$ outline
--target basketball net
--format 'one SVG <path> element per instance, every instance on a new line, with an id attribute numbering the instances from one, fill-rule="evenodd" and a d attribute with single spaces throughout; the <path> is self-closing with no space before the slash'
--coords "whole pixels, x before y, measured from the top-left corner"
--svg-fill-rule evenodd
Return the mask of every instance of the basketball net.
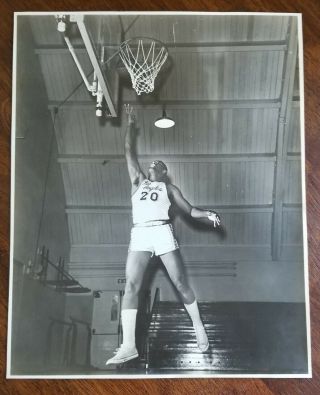
<path id="1" fill-rule="evenodd" d="M 166 47 L 159 41 L 146 38 L 135 38 L 123 42 L 120 46 L 119 55 L 130 75 L 133 87 L 138 95 L 142 93 L 151 93 L 154 89 L 154 81 L 160 69 L 168 57 L 168 52 Z"/>

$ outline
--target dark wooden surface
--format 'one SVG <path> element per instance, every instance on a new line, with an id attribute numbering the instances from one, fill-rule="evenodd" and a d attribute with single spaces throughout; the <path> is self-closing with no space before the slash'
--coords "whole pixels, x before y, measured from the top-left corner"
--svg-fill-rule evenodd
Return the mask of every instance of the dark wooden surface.
<path id="1" fill-rule="evenodd" d="M 136 0 L 127 1 L 115 0 L 102 1 L 58 0 L 53 1 L 33 0 L 0 0 L 0 19 L 0 114 L 0 184 L 1 188 L 0 201 L 0 251 L 1 255 L 0 344 L 0 394 L 121 394 L 208 394 L 320 394 L 319 375 L 320 371 L 319 342 L 320 312 L 320 293 L 319 289 L 320 269 L 319 259 L 320 247 L 320 82 L 320 0 L 171 0 L 146 1 Z M 10 147 L 12 59 L 13 11 L 53 11 L 55 10 L 77 11 L 82 10 L 102 11 L 115 10 L 146 10 L 155 11 L 159 10 L 188 11 L 299 12 L 303 13 L 305 88 L 306 167 L 309 260 L 313 375 L 313 379 L 240 379 L 169 379 L 147 380 L 5 380 L 8 291 L 9 272 L 10 186 Z"/>

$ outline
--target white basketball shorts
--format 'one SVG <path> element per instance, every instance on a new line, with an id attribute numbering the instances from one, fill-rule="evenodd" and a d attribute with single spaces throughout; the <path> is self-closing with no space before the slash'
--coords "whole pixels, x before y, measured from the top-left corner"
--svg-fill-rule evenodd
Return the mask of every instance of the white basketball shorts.
<path id="1" fill-rule="evenodd" d="M 131 233 L 131 239 L 129 247 L 129 251 L 150 251 L 154 255 L 159 256 L 175 250 L 179 248 L 178 242 L 175 238 L 173 233 L 173 229 L 171 224 L 163 224 L 165 225 L 151 226 L 137 226 L 132 228 Z"/>

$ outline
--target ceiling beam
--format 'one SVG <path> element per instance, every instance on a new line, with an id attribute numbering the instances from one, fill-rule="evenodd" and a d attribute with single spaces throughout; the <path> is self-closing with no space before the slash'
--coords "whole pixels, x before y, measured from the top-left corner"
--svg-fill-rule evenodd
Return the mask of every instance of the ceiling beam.
<path id="1" fill-rule="evenodd" d="M 161 154 L 143 155 L 139 155 L 139 160 L 142 162 L 148 162 L 153 161 L 155 156 L 160 160 L 162 160 L 168 163 L 181 163 L 185 162 L 192 163 L 209 163 L 216 162 L 220 163 L 227 162 L 257 162 L 261 161 L 268 162 L 275 162 L 276 159 L 274 154 L 265 153 L 263 154 L 199 154 L 167 155 Z M 125 159 L 124 155 L 105 155 L 101 154 L 85 155 L 80 154 L 78 155 L 69 155 L 61 155 L 57 158 L 58 163 L 94 163 L 106 165 L 110 162 L 115 163 L 125 163 Z"/>
<path id="2" fill-rule="evenodd" d="M 68 206 L 65 211 L 69 214 L 82 213 L 110 213 L 114 214 L 123 213 L 131 213 L 132 208 L 129 206 L 102 206 L 104 207 L 98 206 Z M 247 205 L 237 206 L 214 206 L 214 208 L 220 212 L 228 213 L 253 212 L 259 212 L 272 213 L 272 205 L 252 205 L 254 206 Z M 209 209 L 210 206 L 196 206 L 203 209 Z M 294 208 L 290 209 L 293 210 Z"/>
<path id="3" fill-rule="evenodd" d="M 225 42 L 219 43 L 201 42 L 174 44 L 165 44 L 171 53 L 192 52 L 243 52 L 266 51 L 285 51 L 287 47 L 286 43 L 282 41 L 260 42 L 253 42 L 250 43 L 246 42 L 231 42 L 229 43 Z M 66 47 L 58 46 L 43 46 L 35 49 L 34 51 L 36 55 L 47 55 L 68 54 L 69 52 Z M 80 54 L 88 53 L 83 45 L 79 45 L 74 47 L 76 52 Z M 120 43 L 115 45 L 110 45 L 104 47 L 110 49 L 118 50 Z"/>
<path id="4" fill-rule="evenodd" d="M 143 103 L 135 101 L 125 101 L 139 111 L 140 109 L 149 110 L 157 110 L 165 105 L 166 109 L 175 110 L 214 109 L 235 108 L 249 109 L 260 108 L 264 109 L 269 108 L 280 108 L 281 104 L 279 100 L 236 100 L 171 100 L 152 102 L 152 99 L 146 99 L 149 100 Z M 52 110 L 58 107 L 62 108 L 78 110 L 87 110 L 91 111 L 94 104 L 92 101 L 69 101 L 65 103 L 60 107 L 60 101 L 49 101 L 48 109 Z"/>
<path id="5" fill-rule="evenodd" d="M 221 43 L 221 45 L 214 43 L 186 43 L 179 45 L 166 45 L 171 54 L 185 52 L 191 53 L 198 52 L 240 52 L 283 51 L 287 51 L 287 45 L 281 42 L 261 43 L 257 43 L 253 42 L 249 44 L 247 42 L 241 45 L 232 43 L 230 45 L 227 43 Z M 34 50 L 36 55 L 65 55 L 69 53 L 68 49 L 64 47 L 39 47 Z M 75 52 L 79 54 L 84 54 L 88 52 L 86 50 L 83 46 L 75 47 Z M 111 45 L 105 47 L 109 49 L 114 49 L 115 53 L 119 49 L 119 45 Z"/>
<path id="6" fill-rule="evenodd" d="M 281 97 L 281 104 L 279 113 L 277 137 L 276 150 L 276 158 L 274 176 L 273 203 L 274 210 L 273 214 L 271 231 L 272 251 L 272 257 L 273 261 L 277 261 L 281 255 L 282 220 L 283 204 L 283 185 L 285 162 L 287 157 L 288 139 L 288 135 L 290 124 L 290 114 L 292 105 L 292 101 L 297 55 L 297 27 L 296 18 L 291 18 L 291 22 L 289 26 L 288 47 L 283 77 L 283 81 Z"/>
<path id="7" fill-rule="evenodd" d="M 131 214 L 132 209 L 131 206 L 67 206 L 65 210 L 66 214 Z M 214 209 L 222 213 L 273 213 L 273 205 L 214 205 Z M 302 209 L 302 203 L 292 203 L 290 204 L 283 204 L 282 208 L 284 212 L 300 212 Z M 203 209 L 212 209 L 212 205 L 210 206 L 196 206 Z"/>
<path id="8" fill-rule="evenodd" d="M 129 206 L 67 206 L 65 210 L 66 214 L 131 214 L 132 208 Z M 272 205 L 213 205 L 214 209 L 221 213 L 272 213 L 273 209 Z M 197 208 L 208 209 L 212 209 L 212 205 L 210 206 L 201 206 L 201 205 Z"/>
<path id="9" fill-rule="evenodd" d="M 169 48 L 170 53 L 206 53 L 235 52 L 255 52 L 260 51 L 258 52 L 265 51 L 285 51 L 288 47 L 285 45 L 241 45 L 243 46 L 238 45 L 234 45 L 214 46 L 209 44 L 207 45 L 197 45 L 195 46 L 185 46 L 175 47 Z"/>

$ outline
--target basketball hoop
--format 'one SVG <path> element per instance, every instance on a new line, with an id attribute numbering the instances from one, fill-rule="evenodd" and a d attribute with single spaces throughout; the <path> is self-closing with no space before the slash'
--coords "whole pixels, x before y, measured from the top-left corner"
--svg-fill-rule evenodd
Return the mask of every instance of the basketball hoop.
<path id="1" fill-rule="evenodd" d="M 139 37 L 130 39 L 122 43 L 119 50 L 119 55 L 130 75 L 133 87 L 138 95 L 142 93 L 151 93 L 154 89 L 154 81 L 160 69 L 168 57 L 168 50 L 162 42 L 154 39 L 142 37 Z"/>

